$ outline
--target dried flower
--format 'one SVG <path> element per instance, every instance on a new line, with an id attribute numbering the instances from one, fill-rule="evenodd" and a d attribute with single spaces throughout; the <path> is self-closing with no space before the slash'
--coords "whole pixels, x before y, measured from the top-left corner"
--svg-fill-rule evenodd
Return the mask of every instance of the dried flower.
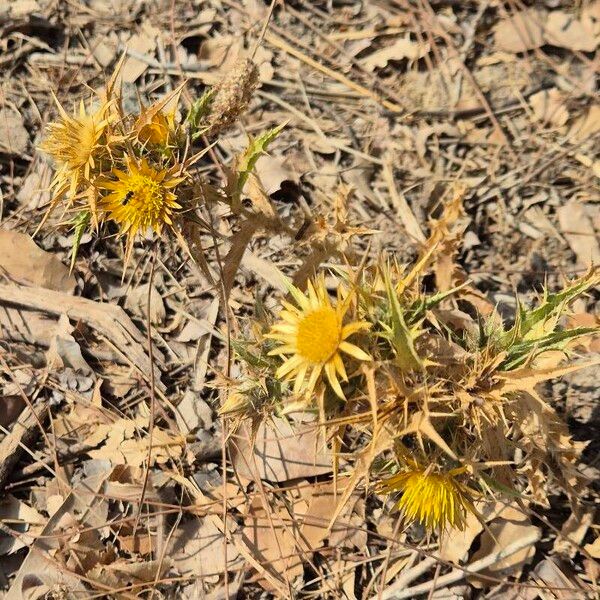
<path id="1" fill-rule="evenodd" d="M 138 129 L 138 139 L 144 144 L 148 143 L 155 146 L 168 146 L 173 137 L 175 126 L 174 117 L 174 113 L 166 113 L 159 111 L 152 115 L 148 122 L 144 123 L 140 117 L 136 123 L 136 129 Z"/>
<path id="2" fill-rule="evenodd" d="M 107 115 L 110 103 L 103 103 L 99 109 L 92 113 L 86 112 L 84 102 L 80 101 L 79 112 L 75 111 L 72 117 L 68 115 L 56 99 L 60 115 L 60 120 L 48 124 L 46 138 L 39 147 L 48 154 L 56 161 L 58 169 L 50 186 L 55 190 L 54 196 L 55 200 L 60 199 L 68 190 L 71 200 L 75 197 L 80 183 L 85 180 L 89 182 L 99 154 L 105 143 L 101 139 L 110 120 Z"/>

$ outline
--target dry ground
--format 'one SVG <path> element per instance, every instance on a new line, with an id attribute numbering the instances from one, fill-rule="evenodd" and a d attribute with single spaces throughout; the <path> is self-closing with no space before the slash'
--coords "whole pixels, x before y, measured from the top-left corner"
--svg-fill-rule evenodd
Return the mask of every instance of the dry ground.
<path id="1" fill-rule="evenodd" d="M 223 181 L 223 169 L 252 135 L 287 121 L 287 126 L 256 170 L 288 230 L 279 234 L 242 230 L 226 212 L 213 214 L 219 237 L 203 240 L 208 251 L 215 243 L 222 258 L 237 244 L 250 240 L 231 285 L 229 312 L 221 306 L 219 294 L 171 240 L 162 240 L 154 257 L 150 242 L 140 242 L 123 278 L 122 248 L 112 236 L 99 240 L 85 234 L 72 276 L 67 269 L 73 233 L 55 216 L 30 240 L 44 215 L 52 167 L 36 148 L 44 125 L 56 115 L 50 90 L 67 106 L 103 83 L 124 50 L 123 91 L 126 106 L 154 100 L 187 80 L 184 102 L 190 102 L 230 70 L 237 57 L 254 49 L 268 16 L 268 4 L 260 0 L 9 0 L 0 6 L 0 516 L 0 593 L 7 598 L 119 598 L 418 597 L 415 591 L 402 596 L 398 590 L 423 584 L 423 598 L 581 598 L 598 592 L 597 494 L 584 497 L 584 517 L 572 519 L 564 496 L 556 494 L 542 514 L 505 513 L 498 545 L 476 532 L 460 542 L 467 566 L 535 527 L 543 528 L 541 540 L 508 564 L 496 562 L 481 581 L 435 559 L 436 544 L 414 549 L 409 533 L 398 534 L 391 505 L 372 495 L 356 494 L 328 534 L 325 523 L 334 515 L 328 453 L 297 467 L 313 443 L 286 437 L 263 464 L 263 481 L 251 482 L 236 454 L 222 461 L 224 427 L 216 415 L 218 392 L 211 383 L 228 368 L 227 331 L 237 334 L 259 299 L 272 306 L 279 293 L 279 272 L 298 276 L 323 260 L 340 260 L 312 242 L 330 231 L 334 198 L 348 194 L 349 223 L 375 232 L 343 243 L 347 257 L 395 253 L 400 261 L 411 259 L 455 182 L 464 184 L 465 234 L 459 261 L 481 290 L 508 313 L 515 307 L 514 291 L 531 300 L 545 281 L 551 289 L 600 260 L 600 110 L 598 99 L 600 1 L 289 0 L 276 2 L 271 22 L 255 55 L 262 83 L 241 122 L 220 138 L 211 157 L 198 164 L 199 172 L 217 186 Z M 584 472 L 597 481 L 600 443 L 599 371 L 590 370 L 547 386 L 546 393 L 566 417 L 577 440 L 592 440 L 584 454 Z M 156 432 L 164 441 L 149 472 L 145 468 L 151 363 L 155 370 Z M 596 294 L 574 307 L 581 320 L 594 323 Z"/>

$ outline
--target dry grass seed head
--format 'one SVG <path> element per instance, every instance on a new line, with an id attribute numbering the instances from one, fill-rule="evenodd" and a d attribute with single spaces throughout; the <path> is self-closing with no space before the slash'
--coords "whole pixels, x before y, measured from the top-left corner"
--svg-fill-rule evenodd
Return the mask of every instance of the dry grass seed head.
<path id="1" fill-rule="evenodd" d="M 213 99 L 211 104 L 210 111 L 205 120 L 207 130 L 207 134 L 214 135 L 223 131 L 232 125 L 235 120 L 245 111 L 259 82 L 257 66 L 249 59 L 243 59 L 237 62 L 225 78 L 215 86 Z"/>

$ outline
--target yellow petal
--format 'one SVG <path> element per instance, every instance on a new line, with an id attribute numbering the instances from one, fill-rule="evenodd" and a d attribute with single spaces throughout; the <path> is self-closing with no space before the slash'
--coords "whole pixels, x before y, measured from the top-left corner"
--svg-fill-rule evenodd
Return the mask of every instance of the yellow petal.
<path id="1" fill-rule="evenodd" d="M 332 359 L 334 363 L 336 370 L 344 382 L 348 380 L 346 371 L 344 366 L 343 361 L 339 353 L 336 353 Z"/>
<path id="2" fill-rule="evenodd" d="M 308 364 L 303 364 L 299 369 L 294 382 L 294 386 L 293 391 L 295 395 L 299 394 L 305 379 L 308 368 Z"/>
<path id="3" fill-rule="evenodd" d="M 359 360 L 366 361 L 372 360 L 371 356 L 353 344 L 344 341 L 340 343 L 339 348 L 342 351 L 350 355 Z"/>
<path id="4" fill-rule="evenodd" d="M 313 391 L 319 377 L 321 373 L 322 367 L 320 366 L 315 366 L 312 371 L 307 385 L 306 393 L 309 394 Z"/>
<path id="5" fill-rule="evenodd" d="M 339 397 L 345 401 L 345 397 L 342 390 L 339 382 L 337 378 L 335 366 L 332 360 L 325 364 L 325 372 L 330 383 L 332 388 L 338 397 Z"/>
<path id="6" fill-rule="evenodd" d="M 280 379 L 284 377 L 289 373 L 294 370 L 298 368 L 303 362 L 302 358 L 297 355 L 294 355 L 280 366 L 276 372 L 276 377 Z"/>
<path id="7" fill-rule="evenodd" d="M 370 328 L 370 323 L 363 321 L 356 321 L 358 322 L 353 322 L 346 325 L 342 328 L 342 334 L 341 332 L 342 339 L 345 339 L 354 333 L 363 330 Z"/>

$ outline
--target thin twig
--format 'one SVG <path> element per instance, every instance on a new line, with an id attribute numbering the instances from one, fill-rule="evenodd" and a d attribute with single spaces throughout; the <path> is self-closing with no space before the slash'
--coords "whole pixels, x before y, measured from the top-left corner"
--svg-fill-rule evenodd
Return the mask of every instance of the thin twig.
<path id="1" fill-rule="evenodd" d="M 541 539 L 541 530 L 538 528 L 523 537 L 502 549 L 486 556 L 472 564 L 468 568 L 462 569 L 456 569 L 434 581 L 430 581 L 407 589 L 404 581 L 400 581 L 401 585 L 397 582 L 386 590 L 382 596 L 382 600 L 400 600 L 408 598 L 413 598 L 422 594 L 428 593 L 433 586 L 436 589 L 453 584 L 470 574 L 474 574 L 491 566 L 518 552 L 523 549 L 535 544 Z"/>
<path id="2" fill-rule="evenodd" d="M 156 405 L 155 378 L 153 364 L 153 351 L 152 332 L 151 309 L 151 298 L 155 268 L 157 250 L 158 246 L 155 244 L 153 248 L 148 286 L 147 308 L 147 334 L 148 350 L 150 365 L 150 400 L 148 434 L 148 449 L 146 469 L 145 469 L 138 509 L 132 535 L 135 537 L 142 511 L 147 488 L 151 463 Z"/>

